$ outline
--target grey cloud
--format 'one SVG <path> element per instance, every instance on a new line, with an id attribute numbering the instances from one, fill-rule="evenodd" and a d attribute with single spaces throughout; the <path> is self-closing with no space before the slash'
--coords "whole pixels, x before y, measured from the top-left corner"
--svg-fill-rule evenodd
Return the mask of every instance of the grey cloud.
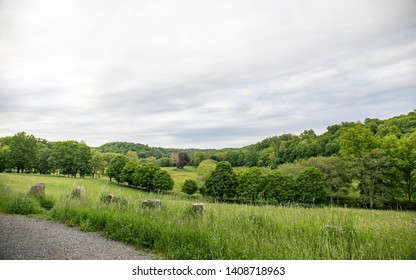
<path id="1" fill-rule="evenodd" d="M 416 66 L 416 3 L 410 0 L 352 1 L 267 1 L 179 1 L 173 4 L 167 1 L 93 1 L 68 1 L 60 6 L 54 1 L 34 1 L 5 2 L 0 5 L 0 105 L 0 135 L 10 135 L 22 129 L 45 138 L 62 139 L 81 139 L 94 146 L 110 141 L 134 141 L 156 146 L 222 147 L 246 145 L 277 134 L 296 133 L 311 128 L 322 132 L 327 125 L 343 121 L 353 121 L 369 117 L 387 117 L 412 111 L 416 104 L 414 95 Z"/>

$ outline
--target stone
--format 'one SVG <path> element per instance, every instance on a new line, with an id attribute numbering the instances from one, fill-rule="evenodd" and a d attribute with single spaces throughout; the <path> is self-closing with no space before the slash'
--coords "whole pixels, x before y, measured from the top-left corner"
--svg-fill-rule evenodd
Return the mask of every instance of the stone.
<path id="1" fill-rule="evenodd" d="M 156 209 L 160 209 L 161 205 L 161 200 L 157 199 L 158 200 L 147 200 L 143 201 L 143 207 L 148 208 Z"/>
<path id="2" fill-rule="evenodd" d="M 83 186 L 77 186 L 72 192 L 72 197 L 83 198 L 85 197 L 85 190 Z"/>
<path id="3" fill-rule="evenodd" d="M 30 188 L 29 193 L 30 194 L 36 196 L 45 196 L 45 183 L 38 183 Z"/>
<path id="4" fill-rule="evenodd" d="M 206 210 L 206 209 L 203 203 L 192 204 L 192 209 L 194 213 L 200 215 L 205 216 Z"/>

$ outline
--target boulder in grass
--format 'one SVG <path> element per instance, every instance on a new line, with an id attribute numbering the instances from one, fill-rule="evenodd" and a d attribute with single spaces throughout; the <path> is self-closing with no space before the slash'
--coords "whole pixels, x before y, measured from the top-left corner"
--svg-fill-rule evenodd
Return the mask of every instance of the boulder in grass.
<path id="1" fill-rule="evenodd" d="M 85 196 L 85 190 L 83 186 L 77 186 L 72 192 L 72 197 L 77 198 L 84 198 Z"/>
<path id="2" fill-rule="evenodd" d="M 45 195 L 45 183 L 38 183 L 30 188 L 29 193 L 29 194 L 40 197 L 44 197 Z"/>
<path id="3" fill-rule="evenodd" d="M 205 216 L 206 210 L 205 205 L 201 203 L 196 203 L 198 204 L 193 204 L 192 207 L 193 212 L 198 215 Z"/>
<path id="4" fill-rule="evenodd" d="M 160 209 L 161 205 L 161 200 L 157 199 L 158 200 L 147 200 L 143 201 L 143 206 L 144 208 L 155 209 Z"/>

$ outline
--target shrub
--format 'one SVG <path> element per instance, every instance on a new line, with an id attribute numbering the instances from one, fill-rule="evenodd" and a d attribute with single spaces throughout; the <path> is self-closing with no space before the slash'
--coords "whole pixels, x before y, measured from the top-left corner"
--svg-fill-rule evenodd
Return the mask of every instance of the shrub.
<path id="1" fill-rule="evenodd" d="M 40 212 L 42 211 L 39 201 L 35 197 L 28 195 L 24 195 L 26 196 L 20 196 L 15 198 L 10 205 L 9 213 L 18 214 L 24 215 L 41 213 Z"/>
<path id="2" fill-rule="evenodd" d="M 41 207 L 47 210 L 51 210 L 54 206 L 55 205 L 55 201 L 52 197 L 46 196 L 37 197 L 37 198 Z"/>
<path id="3" fill-rule="evenodd" d="M 198 189 L 198 185 L 196 181 L 195 180 L 187 179 L 184 183 L 181 190 L 183 192 L 190 195 L 194 194 Z"/>

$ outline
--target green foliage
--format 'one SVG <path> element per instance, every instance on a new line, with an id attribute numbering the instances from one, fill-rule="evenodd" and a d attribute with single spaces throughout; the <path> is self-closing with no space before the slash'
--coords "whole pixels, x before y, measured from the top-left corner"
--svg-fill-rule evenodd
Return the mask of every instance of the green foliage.
<path id="1" fill-rule="evenodd" d="M 52 147 L 51 156 L 54 163 L 55 168 L 59 170 L 61 174 L 67 175 L 71 175 L 75 177 L 79 174 L 83 177 L 92 173 L 92 169 L 90 163 L 92 157 L 91 153 L 91 149 L 84 143 L 71 140 L 63 141 L 55 142 Z"/>
<path id="2" fill-rule="evenodd" d="M 187 194 L 192 195 L 197 192 L 198 188 L 198 185 L 196 181 L 195 180 L 187 179 L 184 183 L 182 187 L 181 191 Z"/>
<path id="3" fill-rule="evenodd" d="M 161 191 L 168 191 L 173 189 L 174 183 L 174 182 L 170 175 L 167 171 L 160 169 L 155 172 L 154 177 L 152 181 L 152 186 L 153 184 L 152 190 Z"/>
<path id="4" fill-rule="evenodd" d="M 345 157 L 350 156 L 360 157 L 365 155 L 369 153 L 373 149 L 377 147 L 376 140 L 370 128 L 366 127 L 362 124 L 358 124 L 353 127 L 348 129 L 341 135 L 340 140 L 340 154 Z"/>
<path id="5" fill-rule="evenodd" d="M 51 158 L 51 149 L 47 147 L 45 147 L 38 150 L 37 165 L 37 169 L 40 174 L 49 174 L 52 168 L 51 163 L 50 156 Z"/>
<path id="6" fill-rule="evenodd" d="M 9 146 L 7 145 L 1 145 L 1 142 L 0 145 L 0 172 L 4 172 L 6 170 L 11 168 L 12 167 L 11 150 Z"/>
<path id="7" fill-rule="evenodd" d="M 130 161 L 126 163 L 123 168 L 120 175 L 120 180 L 128 183 L 129 186 L 132 186 L 134 182 L 134 173 L 136 169 L 139 164 L 136 162 L 135 162 Z"/>
<path id="8" fill-rule="evenodd" d="M 158 158 L 157 162 L 160 167 L 168 167 L 172 166 L 172 162 L 171 162 L 170 158 L 166 157 L 163 157 L 159 159 Z"/>
<path id="9" fill-rule="evenodd" d="M 264 180 L 261 169 L 258 167 L 251 167 L 245 171 L 240 175 L 239 174 L 238 178 L 237 197 L 247 199 L 252 203 L 254 203 L 261 193 L 264 186 Z"/>
<path id="10" fill-rule="evenodd" d="M 108 165 L 104 158 L 103 154 L 95 150 L 91 150 L 91 157 L 90 161 L 92 178 L 95 178 L 96 175 L 104 175 L 105 171 L 105 169 L 107 166 Z"/>
<path id="11" fill-rule="evenodd" d="M 17 168 L 17 172 L 18 172 L 30 169 L 34 167 L 36 160 L 36 138 L 32 135 L 28 135 L 24 132 L 19 132 L 10 138 L 9 146 L 10 148 L 10 158 L 12 166 Z"/>
<path id="12" fill-rule="evenodd" d="M 109 179 L 113 178 L 116 179 L 117 183 L 120 183 L 121 181 L 121 175 L 124 167 L 127 163 L 128 161 L 127 157 L 126 157 L 122 155 L 117 155 L 119 156 L 115 156 L 109 163 L 107 170 L 107 175 L 111 178 Z"/>
<path id="13" fill-rule="evenodd" d="M 299 174 L 298 178 L 296 180 L 296 199 L 298 202 L 315 204 L 322 203 L 326 202 L 327 195 L 325 189 L 324 175 L 317 169 L 313 167 L 309 167 Z"/>
<path id="14" fill-rule="evenodd" d="M 166 149 L 150 147 L 146 145 L 136 143 L 124 142 L 110 142 L 112 143 L 107 143 L 97 148 L 97 150 L 103 153 L 107 153 L 109 152 L 113 153 L 117 153 L 125 155 L 130 151 L 134 151 L 139 158 L 146 158 L 152 156 L 158 158 L 169 155 L 169 153 Z"/>
<path id="15" fill-rule="evenodd" d="M 156 172 L 160 170 L 160 167 L 155 163 L 142 163 L 144 164 L 139 164 L 136 168 L 134 173 L 133 178 L 134 185 L 152 191 L 156 190 L 156 186 L 154 185 L 155 181 L 154 180 L 156 173 Z"/>
<path id="16" fill-rule="evenodd" d="M 204 219 L 199 219 L 190 211 L 192 203 L 188 200 L 182 200 L 175 196 L 153 194 L 119 186 L 99 180 L 19 174 L 0 174 L 0 208 L 5 201 L 12 202 L 14 195 L 27 192 L 27 186 L 42 181 L 48 186 L 48 193 L 53 193 L 53 197 L 57 199 L 55 206 L 48 212 L 40 210 L 46 218 L 57 220 L 72 226 L 77 226 L 86 231 L 98 231 L 113 239 L 129 244 L 137 248 L 145 248 L 165 259 L 208 259 L 231 259 L 246 260 L 259 259 L 270 260 L 283 259 L 318 260 L 413 259 L 416 248 L 416 236 L 414 232 L 415 213 L 404 211 L 384 211 L 328 207 L 307 209 L 286 207 L 241 205 L 204 202 L 207 211 Z M 74 181 L 87 186 L 91 196 L 82 201 L 65 199 L 64 194 L 73 188 Z M 97 202 L 102 193 L 119 193 L 128 203 L 120 208 L 117 204 Z M 138 195 L 141 202 L 145 199 L 163 199 L 163 207 L 158 211 L 147 211 L 138 205 Z M 2 188 L 2 179 L 12 188 Z M 18 193 L 7 194 L 11 190 Z"/>
<path id="17" fill-rule="evenodd" d="M 36 197 L 29 195 L 22 195 L 14 198 L 11 204 L 10 203 L 9 213 L 16 214 L 26 215 L 33 214 L 37 214 L 42 212 L 41 206 L 38 199 Z"/>
<path id="18" fill-rule="evenodd" d="M 223 161 L 219 162 L 209 178 L 208 179 L 205 184 L 206 194 L 213 197 L 222 199 L 223 200 L 227 198 L 234 198 L 238 184 L 237 177 L 232 168 L 230 163 Z"/>
<path id="19" fill-rule="evenodd" d="M 41 207 L 47 210 L 51 210 L 54 207 L 55 203 L 55 199 L 51 196 L 38 196 L 35 198 L 37 198 Z"/>
<path id="20" fill-rule="evenodd" d="M 203 160 L 199 165 L 197 169 L 198 180 L 200 183 L 200 184 L 204 185 L 207 180 L 211 175 L 211 174 L 214 170 L 217 164 L 217 162 L 213 160 L 209 159 L 210 160 Z"/>
<path id="21" fill-rule="evenodd" d="M 284 174 L 278 170 L 274 170 L 265 176 L 264 182 L 264 186 L 263 195 L 264 199 L 269 200 L 275 201 L 281 203 L 286 203 L 291 201 L 293 202 L 295 198 L 296 187 L 296 183 L 293 175 L 289 174 Z"/>
<path id="22" fill-rule="evenodd" d="M 359 176 L 360 182 L 359 187 L 361 191 L 361 195 L 368 201 L 370 208 L 373 208 L 374 204 L 383 204 L 386 199 L 385 196 L 387 192 L 386 183 L 388 179 L 389 168 L 389 164 L 388 159 L 384 151 L 380 149 L 373 149 L 370 153 L 366 155 L 360 160 L 359 171 Z"/>

